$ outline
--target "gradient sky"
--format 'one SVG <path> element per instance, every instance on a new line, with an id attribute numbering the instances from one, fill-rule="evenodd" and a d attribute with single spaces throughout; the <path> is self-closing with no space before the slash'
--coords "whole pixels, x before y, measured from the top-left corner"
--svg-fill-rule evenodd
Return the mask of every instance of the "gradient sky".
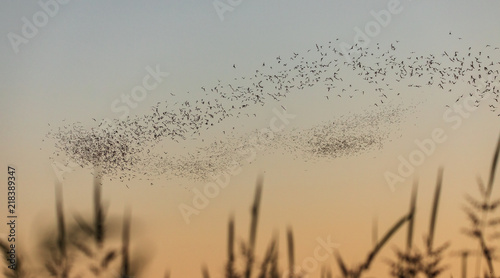
<path id="1" fill-rule="evenodd" d="M 388 1 L 244 1 L 220 19 L 212 1 L 71 1 L 61 6 L 59 10 L 16 54 L 8 38 L 9 33 L 21 34 L 23 16 L 30 19 L 41 8 L 37 1 L 3 1 L 0 5 L 0 120 L 0 160 L 3 169 L 12 164 L 18 171 L 19 224 L 20 248 L 27 252 L 38 239 L 37 230 L 54 222 L 54 174 L 49 157 L 54 142 L 43 141 L 50 127 L 78 121 L 92 125 L 92 119 L 117 118 L 121 115 L 111 110 L 111 103 L 140 83 L 148 66 L 158 67 L 171 74 L 132 111 L 131 115 L 145 114 L 158 101 L 194 100 L 198 97 L 192 93 L 203 86 L 250 73 L 263 62 L 313 48 L 316 43 L 325 43 L 336 38 L 352 45 L 356 27 L 362 28 L 373 18 L 370 12 L 386 9 Z M 170 269 L 174 277 L 199 277 L 201 264 L 206 264 L 214 275 L 222 274 L 225 255 L 226 226 L 229 215 L 235 215 L 237 234 L 246 239 L 255 182 L 259 173 L 264 173 L 264 188 L 258 239 L 258 253 L 262 254 L 274 231 L 280 232 L 280 248 L 285 251 L 285 231 L 287 226 L 294 227 L 297 263 L 311 255 L 317 244 L 315 238 L 331 236 L 348 262 L 354 264 L 360 262 L 371 246 L 371 222 L 374 215 L 379 217 L 380 234 L 407 210 L 412 180 L 418 175 L 420 184 L 416 242 L 427 228 L 430 204 L 438 167 L 445 165 L 445 179 L 437 229 L 437 243 L 452 239 L 452 250 L 475 246 L 458 232 L 467 223 L 460 209 L 465 192 L 476 194 L 476 175 L 486 178 L 500 130 L 500 117 L 485 108 L 479 109 L 455 131 L 442 118 L 446 103 L 452 99 L 438 90 L 406 95 L 394 102 L 417 107 L 402 122 L 383 149 L 333 160 L 305 161 L 286 155 L 259 153 L 255 163 L 243 166 L 243 172 L 231 179 L 231 184 L 186 226 L 177 207 L 182 202 L 189 202 L 194 195 L 184 187 L 203 188 L 203 182 L 178 179 L 132 180 L 127 187 L 118 182 L 105 182 L 104 193 L 112 214 L 120 215 L 125 204 L 131 204 L 137 223 L 134 238 L 152 257 L 147 270 L 146 277 L 158 277 L 166 269 Z M 500 45 L 499 1 L 420 1 L 400 0 L 402 12 L 393 16 L 390 23 L 369 44 L 389 44 L 399 39 L 402 48 L 423 53 L 439 54 L 444 50 L 470 46 Z M 240 126 L 240 134 L 268 124 L 272 108 L 284 104 L 297 118 L 286 130 L 327 121 L 351 111 L 359 112 L 367 107 L 367 100 L 360 99 L 326 103 L 312 90 L 284 99 L 281 103 L 255 108 L 258 118 L 226 123 Z M 413 175 L 391 192 L 384 178 L 385 171 L 397 171 L 399 155 L 406 156 L 415 149 L 414 139 L 428 138 L 435 127 L 444 129 L 448 137 Z M 92 180 L 89 171 L 79 170 L 64 176 L 65 206 L 70 211 L 90 212 Z M 6 188 L 1 186 L 0 217 L 6 218 Z M 384 263 L 380 256 L 371 275 L 384 278 Z M 447 257 L 451 273 L 458 277 L 458 258 Z M 324 262 L 337 271 L 333 257 Z M 459 42 L 448 37 L 449 31 L 463 39 Z M 402 233 L 390 243 L 402 245 Z M 6 181 L 6 171 L 1 171 L 0 180 Z M 391 257 L 390 248 L 386 248 L 386 257 Z M 35 254 L 28 253 L 35 262 Z"/>

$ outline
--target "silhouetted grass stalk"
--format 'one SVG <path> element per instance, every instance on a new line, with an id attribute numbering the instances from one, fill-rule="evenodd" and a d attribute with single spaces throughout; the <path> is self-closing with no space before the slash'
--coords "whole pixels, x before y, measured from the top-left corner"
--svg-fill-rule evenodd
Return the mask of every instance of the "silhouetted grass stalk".
<path id="1" fill-rule="evenodd" d="M 406 248 L 407 248 L 406 252 L 410 253 L 412 249 L 413 240 L 414 226 L 416 210 L 416 202 L 418 190 L 418 182 L 419 181 L 415 180 L 413 185 L 411 198 L 410 205 L 409 214 L 410 216 L 408 226 L 407 243 Z"/>
<path id="2" fill-rule="evenodd" d="M 131 212 L 130 208 L 127 208 L 124 213 L 123 223 L 122 238 L 122 246 L 121 255 L 122 259 L 121 270 L 121 278 L 129 278 L 133 276 L 130 276 L 130 264 L 129 259 L 130 261 L 129 250 L 130 240 Z"/>
<path id="3" fill-rule="evenodd" d="M 228 261 L 226 267 L 226 277 L 228 278 L 232 278 L 236 277 L 236 274 L 234 266 L 235 257 L 234 248 L 234 241 L 235 241 L 234 236 L 235 232 L 234 229 L 234 219 L 232 216 L 229 221 L 228 228 Z"/>
<path id="4" fill-rule="evenodd" d="M 482 217 L 481 215 L 481 220 L 479 223 L 479 230 L 473 235 L 478 239 L 479 245 L 479 250 L 481 250 L 482 255 L 485 260 L 488 267 L 488 275 L 491 277 L 495 277 L 495 272 L 493 264 L 492 252 L 493 248 L 488 246 L 486 241 L 484 237 L 488 215 L 489 211 L 495 209 L 491 205 L 491 198 L 496 172 L 496 171 L 500 153 L 500 139 L 499 137 L 491 166 L 489 178 L 487 186 L 485 190 L 483 189 L 484 187 L 480 178 L 478 179 L 478 183 L 480 190 L 484 190 L 483 194 L 483 203 L 481 207 Z M 478 263 L 476 269 L 476 276 L 480 270 L 479 256 L 478 259 Z"/>
<path id="5" fill-rule="evenodd" d="M 295 264 L 294 245 L 293 232 L 291 228 L 288 228 L 287 232 L 288 252 L 289 272 L 289 278 L 293 278 L 295 275 Z"/>
<path id="6" fill-rule="evenodd" d="M 368 270 L 375 257 L 379 252 L 382 248 L 389 240 L 405 223 L 411 219 L 411 214 L 406 214 L 397 221 L 386 233 L 382 238 L 374 247 L 369 253 L 367 257 L 363 263 L 358 267 L 354 269 L 348 269 L 343 260 L 340 254 L 336 251 L 335 255 L 337 262 L 341 271 L 342 277 L 347 278 L 357 278 L 361 277 L 362 273 L 367 270 Z"/>
<path id="7" fill-rule="evenodd" d="M 245 274 L 244 278 L 251 278 L 252 268 L 254 263 L 255 257 L 255 246 L 257 231 L 258 215 L 260 202 L 261 198 L 262 188 L 262 177 L 259 177 L 257 183 L 254 202 L 251 211 L 251 221 L 249 241 L 247 258 Z"/>

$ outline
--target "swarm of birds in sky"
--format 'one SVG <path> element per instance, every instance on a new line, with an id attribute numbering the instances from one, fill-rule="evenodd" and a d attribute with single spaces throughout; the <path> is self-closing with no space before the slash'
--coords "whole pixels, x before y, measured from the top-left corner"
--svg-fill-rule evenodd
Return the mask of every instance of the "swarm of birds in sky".
<path id="1" fill-rule="evenodd" d="M 500 66 L 500 48 L 495 46 L 470 47 L 459 50 L 447 50 L 434 54 L 424 54 L 400 51 L 398 41 L 385 45 L 378 43 L 365 47 L 354 45 L 346 51 L 338 47 L 338 39 L 324 44 L 316 44 L 309 50 L 276 57 L 274 61 L 265 61 L 250 73 L 224 82 L 219 80 L 211 85 L 201 86 L 196 93 L 196 99 L 173 103 L 169 100 L 156 103 L 149 114 L 101 122 L 97 126 L 87 127 L 78 122 L 60 127 L 49 132 L 48 136 L 55 141 L 54 157 L 65 157 L 82 167 L 100 167 L 105 175 L 123 178 L 138 175 L 165 175 L 204 179 L 227 166 L 228 161 L 242 161 L 242 156 L 238 150 L 244 146 L 246 136 L 232 137 L 224 130 L 225 141 L 218 141 L 213 144 L 182 155 L 168 153 L 158 146 L 166 142 L 181 143 L 189 139 L 203 137 L 203 132 L 216 126 L 228 118 L 234 119 L 256 117 L 253 107 L 274 103 L 286 110 L 282 103 L 287 96 L 313 90 L 326 101 L 341 102 L 346 98 L 368 98 L 373 101 L 371 110 L 364 114 L 335 119 L 311 128 L 290 130 L 280 133 L 261 147 L 267 150 L 285 150 L 290 153 L 299 152 L 310 158 L 319 157 L 333 158 L 361 153 L 370 149 L 381 148 L 390 128 L 401 119 L 409 107 L 394 107 L 390 101 L 407 91 L 418 90 L 436 90 L 451 94 L 469 87 L 469 92 L 454 96 L 454 102 L 480 92 L 473 105 L 488 105 L 489 110 L 499 115 L 500 86 L 497 82 Z M 238 71 L 238 65 L 232 64 L 233 70 Z"/>
<path id="2" fill-rule="evenodd" d="M 192 152 L 177 154 L 173 153 L 165 154 L 161 148 L 148 154 L 143 160 L 148 162 L 144 167 L 144 172 L 151 176 L 172 176 L 203 181 L 209 180 L 239 165 L 250 164 L 259 158 L 268 155 L 290 154 L 297 159 L 308 161 L 320 159 L 327 159 L 360 154 L 373 150 L 381 149 L 384 141 L 390 137 L 390 131 L 399 123 L 403 121 L 406 113 L 413 108 L 394 107 L 381 110 L 370 111 L 360 114 L 349 114 L 317 124 L 308 128 L 294 128 L 266 135 L 257 130 L 238 136 L 228 136 L 223 140 L 215 140 L 206 146 L 198 147 Z"/>

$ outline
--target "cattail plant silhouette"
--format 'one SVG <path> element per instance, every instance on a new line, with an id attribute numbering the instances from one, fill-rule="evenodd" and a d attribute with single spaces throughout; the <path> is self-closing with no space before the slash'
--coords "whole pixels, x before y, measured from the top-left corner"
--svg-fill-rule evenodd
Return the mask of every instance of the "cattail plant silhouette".
<path id="1" fill-rule="evenodd" d="M 30 278 L 34 277 L 79 278 L 93 277 L 106 278 L 140 278 L 146 258 L 136 255 L 131 247 L 132 220 L 130 207 L 126 207 L 121 221 L 109 216 L 102 200 L 102 184 L 99 171 L 96 170 L 93 187 L 93 208 L 90 220 L 75 212 L 72 220 L 68 219 L 63 200 L 63 189 L 61 184 L 55 183 L 55 228 L 40 239 L 40 260 L 43 264 L 44 272 L 29 267 L 25 262 L 23 253 L 17 257 L 17 264 L 12 268 L 3 267 L 3 275 L 7 278 Z M 364 260 L 358 265 L 348 266 L 338 251 L 333 252 L 342 278 L 360 278 L 367 273 L 384 246 L 406 225 L 406 243 L 401 247 L 395 247 L 395 259 L 389 262 L 389 276 L 401 278 L 425 277 L 430 278 L 441 277 L 448 265 L 443 265 L 444 253 L 450 246 L 449 242 L 436 246 L 435 238 L 438 222 L 438 211 L 443 183 L 443 168 L 439 169 L 433 198 L 428 232 L 424 236 L 424 251 L 419 250 L 413 240 L 417 206 L 418 183 L 415 181 L 410 198 L 409 209 L 379 239 L 377 223 L 374 218 L 372 236 L 373 246 Z M 292 228 L 287 228 L 286 235 L 288 265 L 284 268 L 279 267 L 279 242 L 277 233 L 273 235 L 262 257 L 257 256 L 255 247 L 257 242 L 258 224 L 263 186 L 263 180 L 260 176 L 257 181 L 254 198 L 250 211 L 249 237 L 238 245 L 242 251 L 237 253 L 235 221 L 233 215 L 229 219 L 227 229 L 227 261 L 224 265 L 224 278 L 294 278 L 305 277 L 307 273 L 296 273 L 295 241 Z M 460 257 L 462 278 L 467 277 L 467 261 L 470 256 L 475 256 L 480 260 L 476 267 L 476 274 L 472 277 L 495 278 L 496 239 L 500 238 L 500 232 L 495 232 L 500 222 L 500 216 L 492 216 L 500 205 L 500 199 L 493 199 L 493 188 L 500 155 L 500 137 L 496 146 L 487 184 L 478 177 L 479 200 L 466 193 L 464 210 L 469 226 L 462 229 L 463 233 L 477 242 L 477 252 L 466 249 L 455 251 L 451 255 Z M 320 278 L 330 278 L 334 276 L 329 265 L 322 265 Z M 9 244 L 4 240 L 0 240 L 0 246 L 6 261 L 9 257 Z M 207 265 L 201 267 L 201 275 L 205 278 L 211 277 Z M 480 268 L 483 263 L 487 266 L 481 275 Z M 170 278 L 170 272 L 166 271 L 162 277 Z"/>
<path id="2" fill-rule="evenodd" d="M 48 232 L 41 240 L 41 255 L 46 272 L 49 277 L 66 278 L 100 277 L 105 278 L 128 278 L 137 277 L 144 265 L 144 258 L 130 255 L 131 212 L 130 207 L 126 209 L 123 217 L 121 235 L 119 231 L 117 218 L 108 217 L 105 206 L 102 201 L 102 183 L 99 171 L 94 172 L 93 197 L 93 205 L 92 220 L 87 220 L 78 213 L 74 213 L 73 222 L 67 221 L 63 206 L 63 200 L 62 185 L 57 183 L 55 188 L 56 194 L 56 219 L 57 233 Z M 117 239 L 121 237 L 121 242 Z"/>
<path id="3" fill-rule="evenodd" d="M 416 200 L 418 183 L 416 181 L 414 184 L 410 209 L 411 218 L 409 222 L 406 249 L 404 252 L 396 248 L 396 261 L 390 262 L 391 270 L 391 276 L 401 278 L 406 278 L 417 277 L 421 275 L 428 278 L 438 277 L 447 267 L 441 265 L 443 258 L 443 252 L 449 247 L 449 243 L 445 243 L 437 248 L 434 248 L 434 241 L 436 222 L 443 177 L 443 171 L 442 167 L 439 171 L 433 200 L 428 234 L 424 238 L 425 248 L 425 252 L 419 251 L 413 244 L 413 239 L 414 223 L 416 212 Z"/>
<path id="4" fill-rule="evenodd" d="M 16 255 L 16 260 L 15 264 L 11 267 L 6 267 L 3 271 L 4 277 L 7 278 L 28 278 L 35 277 L 30 274 L 29 269 L 26 268 L 21 255 L 19 253 L 17 254 Z M 0 249 L 4 257 L 5 261 L 9 261 L 10 259 L 10 244 L 3 240 L 0 240 Z"/>
<path id="5" fill-rule="evenodd" d="M 225 271 L 225 278 L 249 278 L 253 277 L 264 278 L 277 278 L 281 277 L 278 265 L 278 237 L 274 235 L 268 247 L 260 265 L 256 265 L 256 259 L 255 248 L 257 237 L 257 230 L 263 183 L 262 177 L 258 177 L 254 199 L 250 212 L 251 214 L 251 218 L 248 242 L 242 241 L 240 245 L 241 247 L 241 254 L 244 267 L 241 271 L 236 268 L 237 257 L 234 250 L 235 242 L 235 221 L 233 217 L 230 217 L 228 227 L 228 239 L 227 246 L 228 256 Z M 205 277 L 211 277 L 210 276 L 207 266 L 202 266 L 202 276 Z M 256 276 L 252 274 L 256 272 Z M 292 253 L 294 251 L 288 251 Z"/>
<path id="6" fill-rule="evenodd" d="M 496 277 L 493 260 L 496 247 L 493 245 L 492 240 L 487 238 L 488 227 L 494 227 L 500 225 L 500 218 L 487 219 L 490 214 L 496 211 L 500 204 L 500 199 L 498 199 L 491 201 L 493 187 L 499 159 L 500 151 L 500 139 L 497 144 L 490 170 L 489 178 L 486 187 L 480 177 L 477 178 L 478 182 L 478 187 L 481 199 L 479 200 L 467 194 L 464 196 L 467 203 L 467 205 L 463 208 L 471 226 L 462 230 L 465 235 L 477 241 L 479 252 L 481 256 L 477 256 L 478 259 L 476 267 L 476 277 L 478 277 L 482 258 L 487 266 L 487 271 L 483 274 L 485 278 L 491 278 Z M 498 237 L 497 233 L 491 234 L 493 240 Z"/>

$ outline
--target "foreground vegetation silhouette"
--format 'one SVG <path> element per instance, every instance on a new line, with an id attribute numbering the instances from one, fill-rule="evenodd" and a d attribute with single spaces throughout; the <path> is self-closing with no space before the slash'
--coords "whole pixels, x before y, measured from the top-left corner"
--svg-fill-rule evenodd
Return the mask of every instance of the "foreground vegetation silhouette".
<path id="1" fill-rule="evenodd" d="M 131 254 L 130 247 L 131 225 L 131 210 L 127 207 L 121 220 L 107 215 L 102 199 L 102 184 L 100 178 L 94 178 L 93 213 L 89 220 L 78 214 L 73 215 L 73 220 L 69 225 L 63 202 L 62 185 L 56 183 L 56 227 L 42 238 L 38 247 L 38 258 L 43 264 L 43 270 L 27 266 L 24 262 L 24 255 L 18 252 L 16 268 L 12 269 L 4 266 L 3 275 L 8 278 L 30 278 L 35 277 L 80 278 L 91 277 L 114 278 L 141 278 L 147 258 L 136 254 Z M 344 278 L 360 278 L 369 270 L 380 252 L 396 234 L 406 227 L 406 244 L 402 247 L 395 247 L 394 259 L 384 262 L 389 265 L 390 272 L 386 276 L 402 278 L 425 277 L 440 277 L 448 266 L 443 264 L 445 250 L 450 248 L 449 242 L 436 246 L 434 241 L 441 191 L 443 184 L 443 168 L 439 170 L 433 199 L 428 232 L 424 236 L 424 251 L 419 250 L 413 242 L 418 186 L 418 182 L 414 183 L 408 212 L 404 213 L 379 239 L 377 229 L 373 228 L 373 237 L 375 244 L 361 263 L 350 265 L 346 263 L 339 251 L 332 254 L 336 258 L 338 275 Z M 295 264 L 294 239 L 292 228 L 287 229 L 287 266 L 283 267 L 278 264 L 278 236 L 273 236 L 263 256 L 258 257 L 255 250 L 263 182 L 261 176 L 257 182 L 251 213 L 249 238 L 239 244 L 240 253 L 235 250 L 235 220 L 231 217 L 228 222 L 227 239 L 227 260 L 224 264 L 224 278 L 292 278 L 305 277 L 309 274 Z M 462 229 L 463 234 L 477 242 L 477 250 L 463 250 L 452 253 L 461 256 L 461 278 L 467 277 L 467 265 L 469 256 L 476 257 L 476 270 L 485 265 L 484 272 L 469 277 L 486 278 L 495 278 L 495 258 L 498 250 L 494 242 L 500 237 L 500 233 L 495 233 L 495 229 L 500 223 L 500 216 L 491 217 L 500 206 L 500 199 L 491 200 L 500 153 L 500 137 L 494 153 L 489 176 L 486 184 L 481 178 L 477 180 L 480 199 L 465 194 L 466 204 L 463 209 L 469 224 Z M 322 266 L 320 278 L 330 278 L 334 277 L 330 266 Z M 0 245 L 6 260 L 8 260 L 8 243 L 2 239 Z M 211 277 L 207 266 L 201 266 L 201 275 L 205 278 Z M 170 278 L 169 270 L 157 277 Z M 100 176 L 96 171 L 95 176 Z"/>

